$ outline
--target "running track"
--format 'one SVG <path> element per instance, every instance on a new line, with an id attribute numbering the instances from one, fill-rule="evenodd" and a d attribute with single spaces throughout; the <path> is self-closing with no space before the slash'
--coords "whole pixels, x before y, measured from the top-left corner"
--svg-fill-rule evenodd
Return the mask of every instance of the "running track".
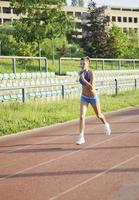
<path id="1" fill-rule="evenodd" d="M 86 119 L 86 143 L 81 146 L 75 145 L 74 142 L 78 132 L 78 120 L 41 129 L 32 130 L 25 133 L 1 138 L 0 143 L 0 200 L 56 200 L 54 199 L 64 200 L 139 200 L 139 107 L 135 107 L 115 112 L 109 113 L 105 115 L 110 123 L 112 130 L 112 136 L 106 136 L 103 131 L 101 123 L 94 117 L 90 117 Z"/>

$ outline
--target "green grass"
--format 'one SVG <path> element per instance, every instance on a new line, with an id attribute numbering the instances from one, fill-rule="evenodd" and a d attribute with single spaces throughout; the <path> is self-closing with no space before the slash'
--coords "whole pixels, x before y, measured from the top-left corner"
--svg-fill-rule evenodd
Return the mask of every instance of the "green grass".
<path id="1" fill-rule="evenodd" d="M 16 60 L 16 71 L 17 73 L 26 72 L 35 72 L 39 71 L 39 61 L 37 60 L 33 60 L 35 61 L 28 60 L 27 62 L 23 62 L 20 60 Z M 13 61 L 10 59 L 0 59 L 0 73 L 12 73 L 13 71 Z M 45 64 L 43 59 L 41 62 L 42 71 L 45 71 Z"/>
<path id="2" fill-rule="evenodd" d="M 68 121 L 70 120 L 79 118 L 79 106 L 80 108 L 79 97 L 74 99 L 62 100 L 55 102 L 38 101 L 34 101 L 25 103 L 18 103 L 20 102 L 12 103 L 1 103 L 0 106 L 0 111 L 1 115 L 0 120 L 0 135 L 5 135 L 14 133 L 30 129 L 40 127 L 44 127 L 53 124 Z M 132 106 L 136 106 L 139 105 L 139 90 L 134 90 L 136 91 L 130 91 L 122 93 L 117 96 L 110 96 L 106 95 L 100 96 L 101 107 L 103 112 L 106 112 L 115 110 Z M 87 112 L 87 116 L 92 115 L 92 110 L 90 106 Z"/>
<path id="3" fill-rule="evenodd" d="M 103 70 L 101 69 L 108 70 L 119 70 L 120 66 L 119 68 L 119 62 L 117 61 L 107 61 L 106 63 L 106 60 L 103 67 L 102 65 L 102 61 L 92 61 L 90 67 L 93 70 Z M 61 68 L 62 74 L 64 74 L 68 71 L 79 71 L 80 69 L 80 61 L 76 60 L 62 60 L 61 63 Z M 122 61 L 121 65 L 121 69 L 127 70 L 129 69 L 133 69 L 133 64 L 132 62 L 128 62 Z M 139 63 L 136 63 L 136 69 L 139 69 Z"/>
<path id="4" fill-rule="evenodd" d="M 18 61 L 16 63 L 16 71 L 21 73 L 22 72 L 35 72 L 39 71 L 39 61 L 35 61 L 37 60 L 33 61 L 28 61 L 25 66 L 25 64 Z M 79 71 L 80 69 L 80 61 L 72 60 L 62 60 L 61 65 L 61 70 L 62 74 L 66 74 L 67 71 Z M 11 73 L 13 72 L 12 61 L 11 59 L 0 59 L 0 73 Z M 48 60 L 48 70 L 51 71 L 55 72 L 57 75 L 59 71 L 59 61 L 57 60 L 56 59 L 54 64 L 52 61 L 53 60 Z M 112 70 L 119 69 L 119 66 L 117 61 L 113 62 L 105 62 L 104 69 L 107 70 Z M 97 64 L 94 60 L 91 64 L 91 69 L 96 70 L 102 70 L 102 61 L 98 61 Z M 122 62 L 121 70 L 122 69 L 133 69 L 133 63 L 128 62 Z M 42 71 L 45 71 L 45 64 L 43 60 L 41 62 Z M 136 69 L 139 69 L 139 63 L 136 64 Z"/>
<path id="5" fill-rule="evenodd" d="M 0 62 L 0 73 L 11 73 L 12 71 L 12 60 L 1 59 Z"/>

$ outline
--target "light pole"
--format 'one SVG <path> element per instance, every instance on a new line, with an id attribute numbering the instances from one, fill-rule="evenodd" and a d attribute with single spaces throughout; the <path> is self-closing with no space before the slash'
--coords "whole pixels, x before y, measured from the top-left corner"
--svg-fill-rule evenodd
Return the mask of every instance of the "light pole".
<path id="1" fill-rule="evenodd" d="M 39 71 L 41 71 L 41 59 L 39 58 Z M 42 57 L 41 56 L 41 52 L 42 50 L 39 44 L 39 57 Z"/>
<path id="2" fill-rule="evenodd" d="M 2 53 L 2 41 L 0 39 L 0 56 Z"/>
<path id="3" fill-rule="evenodd" d="M 41 52 L 42 50 L 40 45 L 40 41 L 38 41 L 38 51 L 39 61 L 38 59 L 39 63 L 39 71 L 41 71 L 41 61 L 40 56 L 41 58 Z"/>
<path id="4" fill-rule="evenodd" d="M 71 44 L 67 45 L 69 46 L 70 57 L 72 57 L 72 48 L 71 50 L 72 46 Z"/>

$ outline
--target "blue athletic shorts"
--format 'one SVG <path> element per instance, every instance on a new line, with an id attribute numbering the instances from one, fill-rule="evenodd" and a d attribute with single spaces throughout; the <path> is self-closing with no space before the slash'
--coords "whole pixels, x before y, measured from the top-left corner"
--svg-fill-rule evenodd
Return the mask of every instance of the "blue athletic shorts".
<path id="1" fill-rule="evenodd" d="M 96 104 L 100 101 L 99 100 L 98 96 L 97 96 L 93 98 L 94 97 L 90 97 L 84 96 L 82 95 L 80 100 L 82 101 L 80 102 L 84 102 L 92 104 Z"/>

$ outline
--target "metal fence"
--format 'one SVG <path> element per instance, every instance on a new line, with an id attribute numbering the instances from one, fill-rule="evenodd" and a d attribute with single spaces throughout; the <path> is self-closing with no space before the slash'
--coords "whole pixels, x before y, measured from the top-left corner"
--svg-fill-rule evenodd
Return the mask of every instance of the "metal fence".
<path id="1" fill-rule="evenodd" d="M 19 101 L 26 102 L 27 100 L 39 98 L 45 98 L 49 100 L 56 100 L 57 98 L 62 99 L 69 98 L 76 95 L 77 95 L 78 97 L 81 92 L 81 88 L 80 84 L 76 82 L 73 83 L 57 84 L 42 85 L 34 86 L 19 87 L 11 88 L 6 88 L 0 89 L 0 101 L 2 102 L 16 100 L 14 101 Z M 98 94 L 113 94 L 118 95 L 118 93 L 122 91 L 129 90 L 137 89 L 139 85 L 139 78 L 133 79 L 134 78 L 128 79 L 124 78 L 120 78 L 118 79 L 110 79 L 106 81 L 104 80 L 100 81 L 96 81 L 96 89 L 98 90 Z"/>
<path id="2" fill-rule="evenodd" d="M 90 67 L 94 70 L 112 70 L 131 69 L 139 69 L 139 59 L 109 59 L 95 58 L 91 58 L 91 60 L 92 62 Z M 37 67 L 38 65 L 38 71 L 42 71 L 43 68 L 43 71 L 48 72 L 48 59 L 45 57 L 35 57 L 17 56 L 0 56 L 0 62 L 3 60 L 10 60 L 11 62 L 10 67 L 11 65 L 11 72 L 16 73 L 17 73 L 17 69 L 19 68 L 19 62 L 25 62 L 30 60 L 38 61 Z M 80 70 L 79 65 L 80 58 L 74 58 L 62 57 L 59 59 L 59 63 L 56 64 L 56 73 L 60 75 L 63 74 L 64 74 L 68 71 L 74 71 L 72 70 L 78 71 Z M 42 65 L 41 61 L 44 61 L 44 64 Z M 53 71 L 52 66 L 51 67 L 51 71 Z M 34 70 L 37 68 L 33 68 Z M 30 67 L 29 65 L 28 67 Z"/>
<path id="3" fill-rule="evenodd" d="M 91 62 L 92 61 L 90 65 L 91 69 L 96 70 L 114 70 L 131 69 L 139 69 L 139 59 L 111 59 L 105 58 L 107 59 L 97 58 L 90 58 Z M 80 58 L 72 58 L 62 57 L 59 59 L 59 63 L 58 74 L 60 75 L 64 73 L 66 72 L 64 71 L 70 71 L 69 60 L 71 64 L 73 66 L 75 66 L 75 71 L 79 71 L 79 64 Z"/>
<path id="4" fill-rule="evenodd" d="M 0 56 L 0 61 L 3 60 L 11 60 L 12 64 L 11 67 L 13 68 L 10 70 L 14 73 L 16 73 L 17 69 L 17 61 L 24 61 L 33 60 L 37 60 L 38 62 L 38 68 L 40 72 L 42 69 L 41 61 L 44 61 L 44 66 L 45 72 L 48 72 L 48 59 L 45 57 L 34 57 L 18 56 Z"/>

